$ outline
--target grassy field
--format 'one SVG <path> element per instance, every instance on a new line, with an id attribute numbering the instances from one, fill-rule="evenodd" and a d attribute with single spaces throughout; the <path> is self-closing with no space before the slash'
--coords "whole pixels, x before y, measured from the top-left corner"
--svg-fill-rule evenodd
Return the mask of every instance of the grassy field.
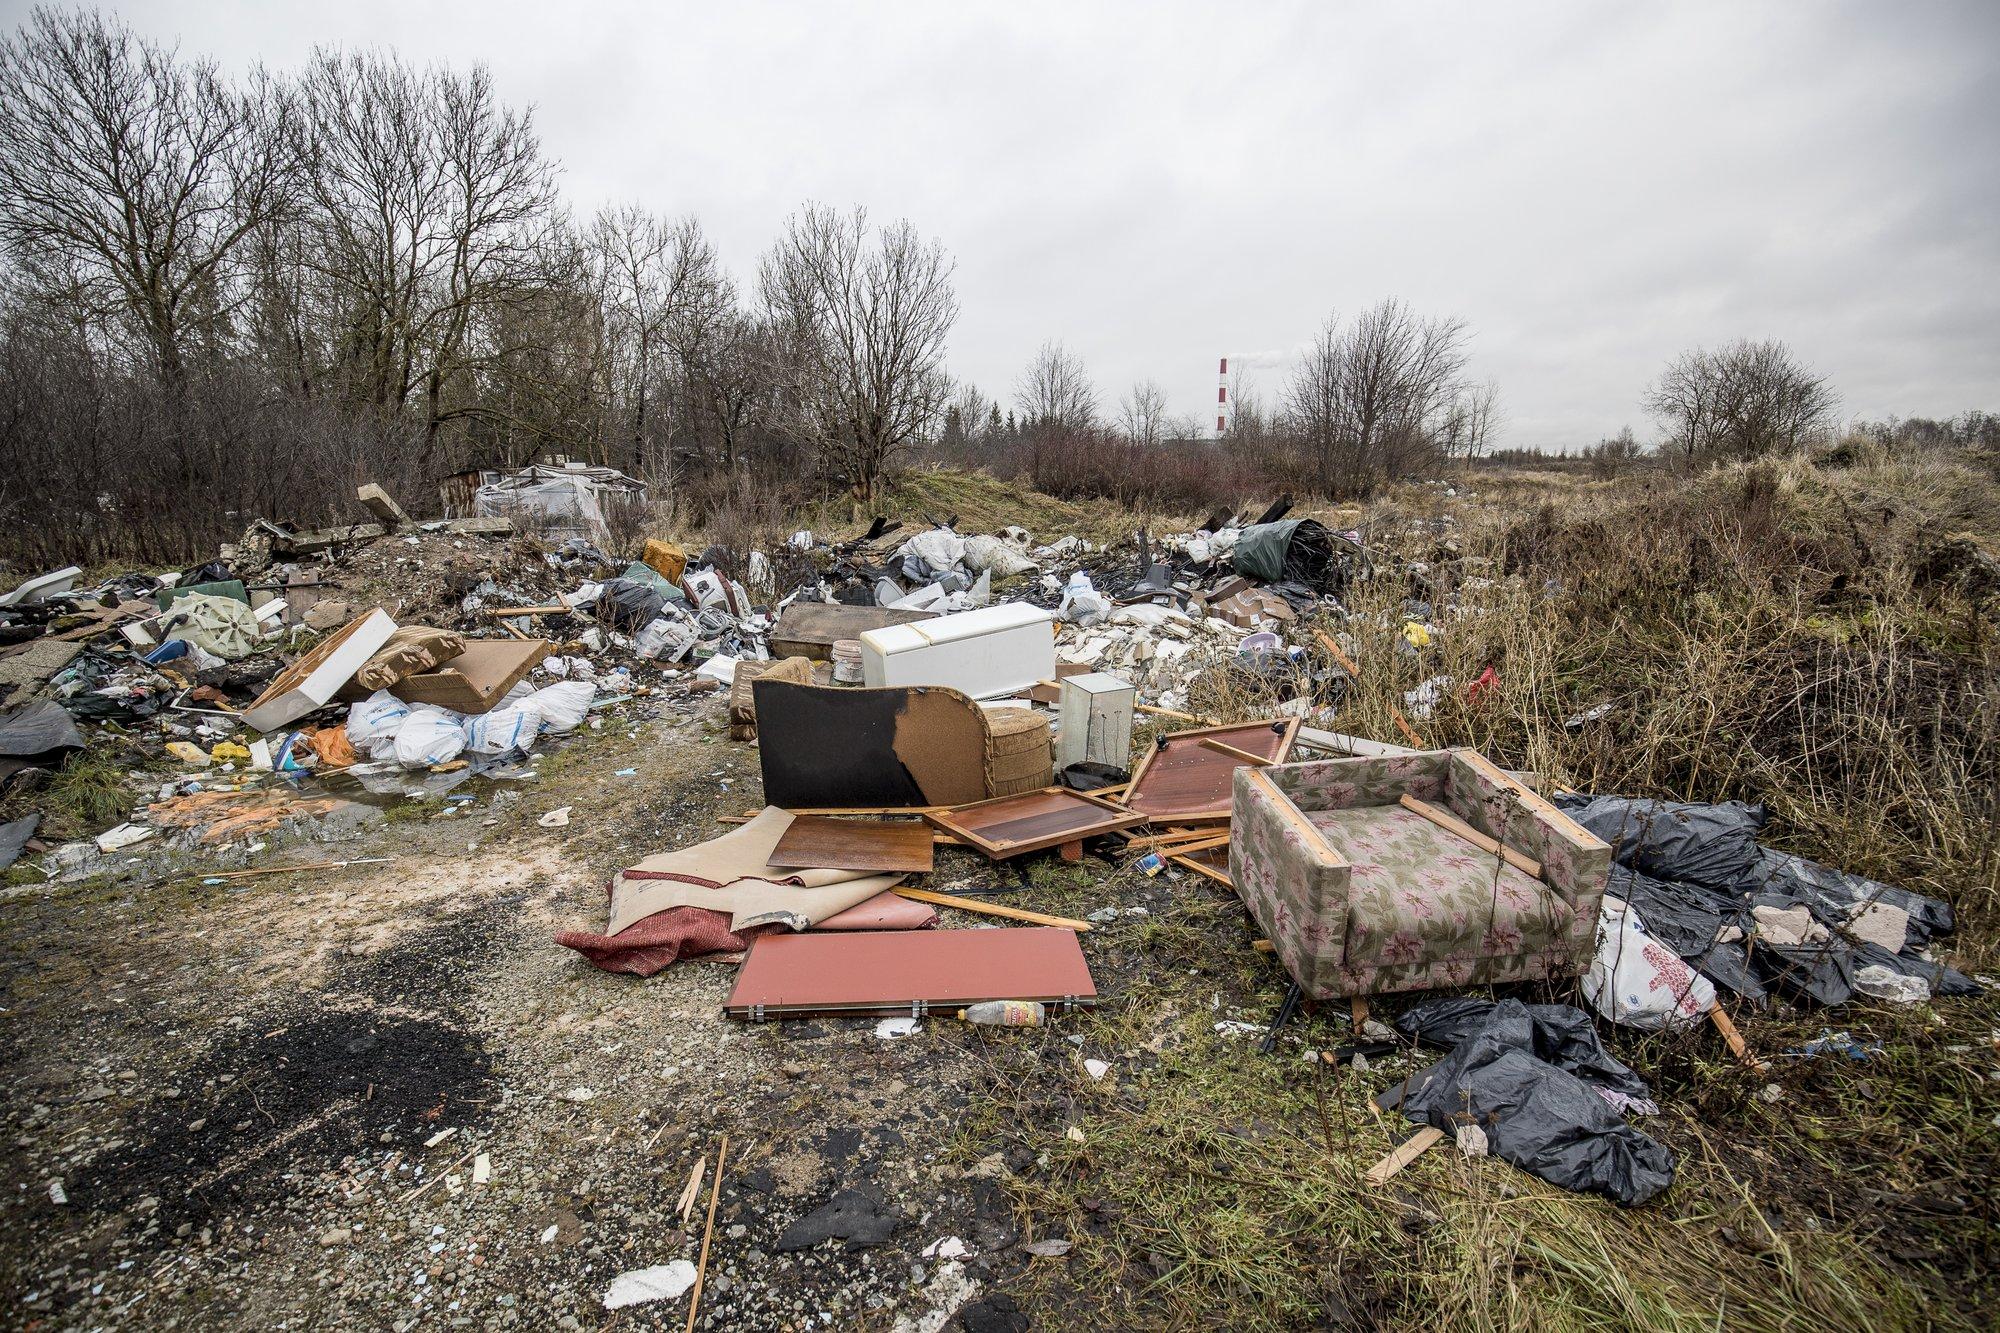
<path id="1" fill-rule="evenodd" d="M 1108 1004 L 1085 1030 L 1086 1047 L 1123 1053 L 1106 1081 L 1040 1076 L 1068 1054 L 1057 1041 L 994 1046 L 990 1098 L 962 1129 L 968 1157 L 1005 1145 L 1027 1166 L 1010 1181 L 1024 1230 L 1075 1237 L 1086 1262 L 1037 1266 L 1036 1305 L 1096 1328 L 1908 1328 L 1993 1326 L 1999 1234 L 1990 1187 L 2000 1161 L 1994 999 L 1742 1016 L 1751 1045 L 1775 1058 L 1768 1077 L 1736 1066 L 1710 1032 L 1610 1035 L 1615 1050 L 1653 1081 L 1664 1113 L 1645 1128 L 1677 1153 L 1679 1181 L 1662 1201 L 1631 1212 L 1555 1190 L 1512 1168 L 1435 1150 L 1380 1192 L 1359 1176 L 1411 1127 L 1378 1119 L 1366 1099 L 1385 1079 L 1300 1058 L 1348 1039 L 1345 1015 L 1312 1015 L 1274 1057 L 1214 1030 L 1218 1018 L 1265 1020 L 1284 986 L 1227 892 L 1192 888 L 1129 936 Z M 1829 468 L 1801 458 L 1728 469 L 1699 478 L 1498 473 L 1400 490 L 1361 510 L 1303 510 L 1364 531 L 1383 573 L 1354 590 L 1342 632 L 1363 670 L 1337 721 L 1355 734 L 1401 740 L 1389 710 L 1421 681 L 1443 673 L 1459 684 L 1419 728 L 1427 745 L 1471 745 L 1559 785 L 1618 793 L 1765 801 L 1774 844 L 1951 900 L 1962 922 L 1949 955 L 1968 971 L 1993 966 L 2000 862 L 2000 654 L 1990 590 L 1933 554 L 1957 536 L 1993 547 L 2000 516 L 1991 464 L 1944 456 L 1892 459 L 1866 454 Z M 959 514 L 965 530 L 1018 521 L 1044 540 L 1075 530 L 1100 538 L 1187 522 L 1077 509 L 950 474 L 917 474 L 885 502 Z M 1830 1026 L 1883 1048 L 1868 1062 L 1784 1055 Z M 1396 631 L 1413 614 L 1443 629 L 1427 650 L 1412 652 Z M 1470 702 L 1461 687 L 1490 665 L 1499 687 Z M 1257 702 L 1212 693 L 1208 711 L 1250 713 Z M 1573 986 L 1542 986 L 1525 997 L 1577 1002 Z M 1572 728 L 1565 720 L 1607 702 L 1602 719 Z"/>

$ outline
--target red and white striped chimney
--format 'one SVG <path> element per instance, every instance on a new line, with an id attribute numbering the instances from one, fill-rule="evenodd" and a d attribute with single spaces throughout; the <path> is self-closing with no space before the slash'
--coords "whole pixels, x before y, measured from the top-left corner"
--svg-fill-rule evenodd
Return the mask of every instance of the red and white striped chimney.
<path id="1" fill-rule="evenodd" d="M 1227 357 L 1220 358 L 1217 406 L 1216 433 L 1218 438 L 1226 434 L 1229 414 Z"/>

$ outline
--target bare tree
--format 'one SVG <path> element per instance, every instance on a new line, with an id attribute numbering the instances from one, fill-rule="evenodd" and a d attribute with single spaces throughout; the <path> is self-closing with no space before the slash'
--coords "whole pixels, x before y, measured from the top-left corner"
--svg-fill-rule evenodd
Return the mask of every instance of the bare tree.
<path id="1" fill-rule="evenodd" d="M 1748 458 L 1795 449 L 1828 431 L 1834 425 L 1838 399 L 1831 387 L 1799 361 L 1784 342 L 1738 340 L 1712 352 L 1697 348 L 1676 357 L 1642 399 L 1642 406 L 1666 427 L 1669 446 L 1690 462 L 1701 459 Z"/>
<path id="2" fill-rule="evenodd" d="M 225 322 L 234 301 L 231 267 L 248 235 L 284 209 L 292 160 L 279 129 L 287 113 L 285 100 L 259 71 L 241 91 L 227 86 L 212 61 L 182 61 L 174 50 L 137 38 L 126 25 L 98 14 L 35 8 L 19 33 L 0 41 L 0 241 L 33 283 L 101 316 L 129 320 L 156 374 L 173 385 L 185 382 L 190 348 Z"/>
<path id="3" fill-rule="evenodd" d="M 653 420 L 674 353 L 703 341 L 720 318 L 733 311 L 734 297 L 712 246 L 693 217 L 670 222 L 634 205 L 599 211 L 587 236 L 591 266 L 606 326 L 606 345 L 602 373 L 618 414 L 630 423 L 626 434 L 635 461 L 654 451 Z"/>
<path id="4" fill-rule="evenodd" d="M 1024 430 L 1049 429 L 1072 433 L 1091 429 L 1097 421 L 1097 396 L 1081 358 L 1067 350 L 1059 341 L 1046 341 L 1016 383 L 1015 397 Z"/>
<path id="5" fill-rule="evenodd" d="M 1305 448 L 1320 486 L 1335 496 L 1364 496 L 1386 481 L 1429 464 L 1439 456 L 1448 406 L 1461 389 L 1466 331 L 1462 322 L 1452 318 L 1420 319 L 1402 303 L 1391 298 L 1344 326 L 1331 316 L 1293 376 L 1286 395 L 1287 422 Z"/>
<path id="6" fill-rule="evenodd" d="M 1500 423 L 1498 383 L 1490 379 L 1482 383 L 1464 385 L 1448 404 L 1440 430 L 1439 446 L 1445 458 L 1468 461 L 1477 457 L 1489 447 L 1492 435 Z"/>
<path id="7" fill-rule="evenodd" d="M 872 229 L 862 208 L 847 214 L 810 204 L 788 221 L 785 231 L 760 265 L 760 289 L 780 339 L 784 408 L 789 429 L 804 442 L 821 450 L 830 470 L 843 474 L 863 497 L 872 495 L 891 456 L 927 434 L 942 408 L 951 383 L 942 365 L 946 341 L 958 311 L 950 279 L 954 265 L 939 242 L 924 240 L 907 221 Z"/>
<path id="8" fill-rule="evenodd" d="M 1165 438 L 1168 410 L 1166 395 L 1157 382 L 1149 378 L 1135 384 L 1129 394 L 1120 401 L 1119 428 L 1129 441 L 1144 446 L 1158 445 Z"/>

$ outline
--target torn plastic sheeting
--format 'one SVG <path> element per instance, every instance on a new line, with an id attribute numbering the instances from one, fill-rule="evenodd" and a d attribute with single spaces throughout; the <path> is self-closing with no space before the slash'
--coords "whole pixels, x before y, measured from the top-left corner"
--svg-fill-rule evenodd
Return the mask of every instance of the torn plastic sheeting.
<path id="1" fill-rule="evenodd" d="M 47 700 L 39 700 L 11 710 L 0 711 L 0 779 L 24 768 L 58 766 L 70 753 L 84 749 L 86 742 L 67 707 Z"/>
<path id="2" fill-rule="evenodd" d="M 1714 984 L 1689 967 L 1678 954 L 1649 934 L 1642 916 L 1634 907 L 1607 895 L 1601 900 L 1597 952 L 1580 986 L 1599 1014 L 1614 1022 L 1648 1031 L 1693 1025 L 1716 1004 Z"/>
<path id="3" fill-rule="evenodd" d="M 1315 519 L 1290 519 L 1242 528 L 1229 553 L 1234 571 L 1267 583 L 1295 581 L 1321 591 L 1335 590 L 1345 579 L 1336 558 L 1349 544 Z"/>
<path id="4" fill-rule="evenodd" d="M 1676 1159 L 1668 1148 L 1624 1122 L 1588 1082 L 1534 1054 L 1547 1035 L 1528 1006 L 1509 1000 L 1490 1005 L 1474 1001 L 1485 1011 L 1440 1063 L 1410 1079 L 1400 1107 L 1409 1118 L 1450 1133 L 1467 1123 L 1484 1130 L 1491 1153 L 1551 1183 L 1573 1191 L 1603 1194 L 1625 1208 L 1644 1204 L 1672 1184 Z M 1588 1031 L 1588 1018 L 1570 1010 Z"/>
<path id="5" fill-rule="evenodd" d="M 615 578 L 602 583 L 595 613 L 599 621 L 610 628 L 629 633 L 634 632 L 658 618 L 666 600 L 661 593 L 649 585 L 622 578 Z"/>
<path id="6" fill-rule="evenodd" d="M 1823 905 L 1839 920 L 1846 920 L 1856 909 L 1871 902 L 1897 907 L 1908 913 L 1909 938 L 1905 947 L 1926 945 L 1933 934 L 1951 934 L 1956 926 L 1952 909 L 1943 901 L 1847 873 L 1809 859 L 1761 847 L 1757 858 L 1742 876 L 1743 887 L 1767 894 L 1781 895 Z"/>
<path id="7" fill-rule="evenodd" d="M 0 871 L 11 867 L 21 854 L 27 842 L 33 838 L 41 818 L 40 813 L 32 813 L 24 817 L 5 824 L 0 824 Z"/>
<path id="8" fill-rule="evenodd" d="M 1396 1027 L 1406 1035 L 1434 1046 L 1454 1047 L 1485 1027 L 1498 1010 L 1512 1005 L 1531 1026 L 1530 1050 L 1535 1056 L 1595 1084 L 1639 1098 L 1650 1097 L 1650 1087 L 1642 1077 L 1604 1050 L 1588 1015 L 1573 1006 L 1551 1004 L 1525 1005 L 1513 1000 L 1495 1002 L 1469 997 L 1439 997 L 1422 1000 L 1397 1018 Z"/>

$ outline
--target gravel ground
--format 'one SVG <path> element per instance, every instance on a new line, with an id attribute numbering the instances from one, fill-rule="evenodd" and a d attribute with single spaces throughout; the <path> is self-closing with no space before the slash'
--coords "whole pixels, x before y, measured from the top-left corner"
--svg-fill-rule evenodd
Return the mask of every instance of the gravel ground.
<path id="1" fill-rule="evenodd" d="M 602 1298 L 618 1273 L 697 1258 L 709 1187 L 684 1223 L 676 1205 L 695 1165 L 729 1137 L 700 1326 L 714 1329 L 1024 1329 L 1006 1286 L 1031 1261 L 999 1181 L 1026 1165 L 962 1140 L 960 1113 L 993 1085 L 995 1051 L 1070 1080 L 1078 1051 L 1055 1030 L 1002 1034 L 931 1019 L 906 1039 L 881 1038 L 873 1020 L 792 1021 L 753 1028 L 720 1015 L 733 968 L 689 962 L 646 980 L 598 972 L 550 940 L 557 929 L 599 921 L 606 877 L 646 853 L 713 836 L 716 816 L 758 805 L 755 749 L 723 742 L 720 700 L 712 695 L 574 739 L 546 759 L 540 783 L 481 795 L 452 817 L 370 819 L 328 848 L 272 840 L 261 861 L 391 855 L 393 864 L 201 886 L 186 880 L 144 889 L 95 881 L 6 903 L 0 1031 L 10 1076 L 0 1101 L 11 1224 L 0 1235 L 4 1323 L 27 1328 L 569 1328 L 680 1326 L 686 1296 L 607 1311 Z M 785 1229 L 845 1190 L 894 1225 L 884 1243 L 778 1250 Z M 560 804 L 576 811 L 567 829 L 542 830 L 535 818 Z M 968 854 L 950 853 L 940 879 L 981 873 Z"/>

